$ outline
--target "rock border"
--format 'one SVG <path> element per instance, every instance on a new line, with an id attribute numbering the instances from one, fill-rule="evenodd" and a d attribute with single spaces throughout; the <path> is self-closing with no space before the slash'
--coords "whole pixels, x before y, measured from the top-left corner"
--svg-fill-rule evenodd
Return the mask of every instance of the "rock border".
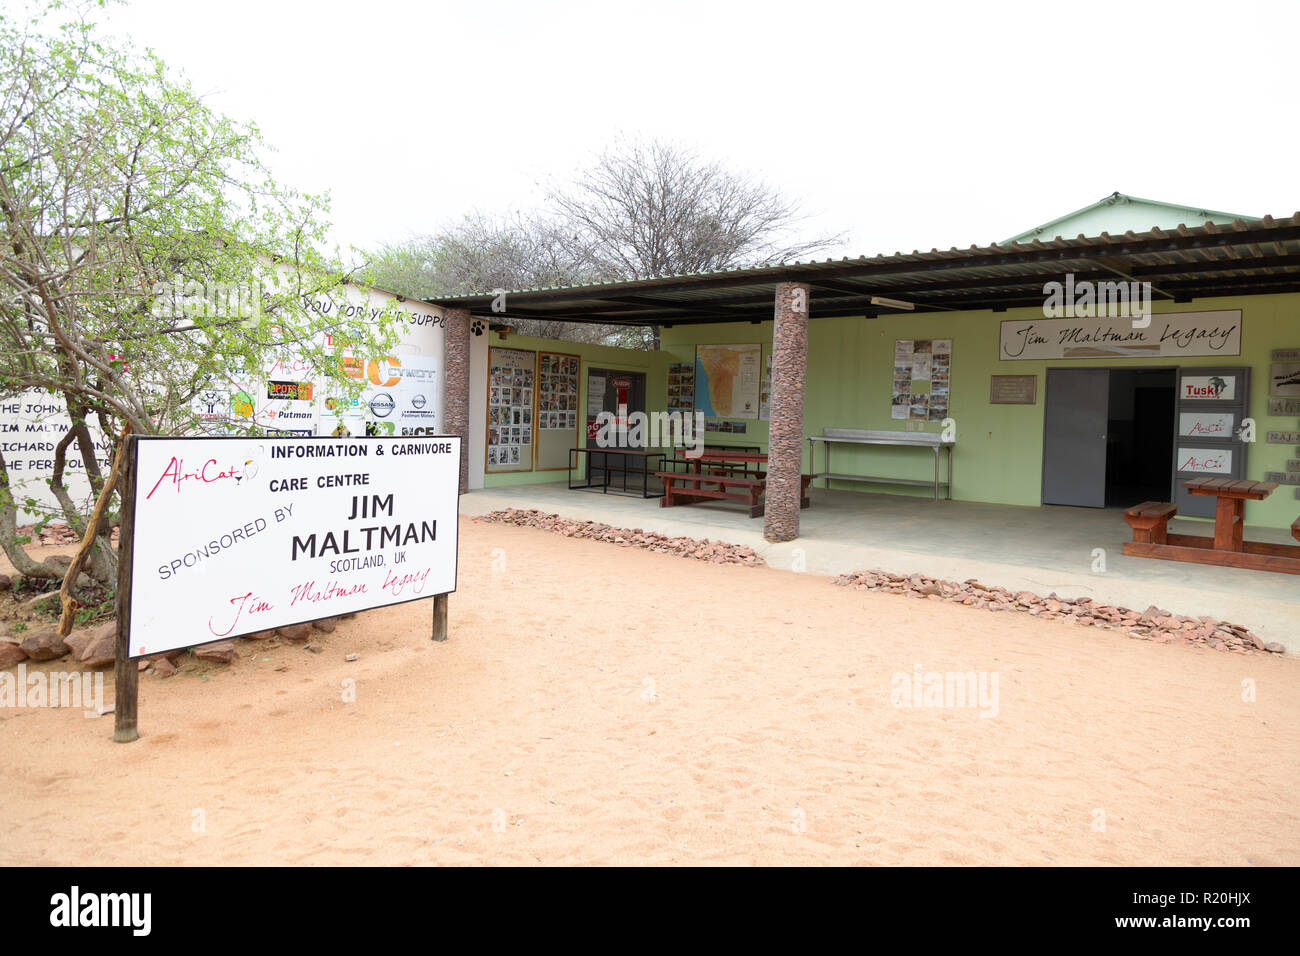
<path id="1" fill-rule="evenodd" d="M 973 578 L 961 583 L 917 574 L 906 575 L 873 569 L 846 573 L 835 579 L 836 585 L 884 592 L 981 608 L 994 612 L 1023 612 L 1041 618 L 1076 623 L 1080 625 L 1120 631 L 1131 637 L 1156 643 L 1207 646 L 1218 651 L 1251 654 L 1258 650 L 1281 654 L 1286 650 L 1281 643 L 1264 641 L 1245 627 L 1205 615 L 1197 617 L 1176 614 L 1152 605 L 1142 612 L 1120 606 L 1099 603 L 1088 597 L 1062 598 L 1054 592 L 1044 597 L 1028 590 L 1012 591 L 1003 587 L 986 585 Z"/>
<path id="2" fill-rule="evenodd" d="M 625 547 L 631 547 L 719 564 L 733 564 L 747 566 L 765 566 L 766 562 L 757 552 L 746 546 L 682 536 L 673 537 L 640 529 L 621 528 L 593 521 L 563 518 L 556 514 L 547 514 L 535 509 L 516 509 L 510 508 L 490 512 L 474 520 L 524 527 L 533 527 L 570 537 L 602 541 Z"/>

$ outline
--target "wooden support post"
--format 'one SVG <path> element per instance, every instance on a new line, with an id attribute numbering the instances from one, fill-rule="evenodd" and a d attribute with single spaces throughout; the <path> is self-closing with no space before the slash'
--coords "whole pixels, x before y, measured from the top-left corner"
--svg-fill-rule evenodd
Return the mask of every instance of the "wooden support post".
<path id="1" fill-rule="evenodd" d="M 119 539 L 116 608 L 114 736 L 114 742 L 124 743 L 135 741 L 139 736 L 137 727 L 139 670 L 137 662 L 129 658 L 130 620 L 130 604 L 135 514 L 136 456 L 136 436 L 127 435 L 120 453 L 123 457 L 121 497 L 121 519 Z"/>
<path id="2" fill-rule="evenodd" d="M 448 593 L 434 596 L 433 615 L 433 630 L 432 641 L 441 642 L 448 640 Z"/>

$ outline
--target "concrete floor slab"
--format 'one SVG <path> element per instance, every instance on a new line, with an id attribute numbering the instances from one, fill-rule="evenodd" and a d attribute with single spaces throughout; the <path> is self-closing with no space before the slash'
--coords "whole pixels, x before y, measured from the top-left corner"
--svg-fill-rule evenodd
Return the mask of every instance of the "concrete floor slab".
<path id="1" fill-rule="evenodd" d="M 977 578 L 984 583 L 1070 597 L 1088 596 L 1102 602 L 1143 609 L 1152 604 L 1181 614 L 1208 614 L 1249 627 L 1265 640 L 1285 643 L 1289 653 L 1300 652 L 1300 576 L 1124 556 L 1121 547 L 1131 534 L 1119 510 L 1052 506 L 1026 507 L 813 489 L 811 507 L 801 512 L 801 536 L 793 542 L 773 544 L 762 539 L 763 520 L 749 518 L 736 504 L 707 501 L 663 510 L 657 500 L 567 489 L 562 482 L 473 491 L 461 497 L 460 513 L 477 516 L 501 508 L 535 508 L 548 513 L 667 534 L 716 539 L 755 548 L 771 566 L 830 576 L 872 568 L 958 580 Z M 1247 527 L 1247 539 L 1294 543 L 1284 530 Z M 1209 523 L 1175 518 L 1170 531 L 1206 534 Z"/>

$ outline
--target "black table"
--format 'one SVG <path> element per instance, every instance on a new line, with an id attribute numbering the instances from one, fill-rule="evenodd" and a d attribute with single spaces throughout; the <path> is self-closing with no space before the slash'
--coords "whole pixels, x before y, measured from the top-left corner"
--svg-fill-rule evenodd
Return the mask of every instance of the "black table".
<path id="1" fill-rule="evenodd" d="M 568 486 L 569 490 L 598 489 L 607 494 L 612 488 L 617 494 L 635 494 L 643 498 L 662 497 L 663 491 L 650 489 L 649 480 L 654 472 L 663 470 L 664 452 L 650 449 L 586 448 L 573 447 L 569 450 L 568 471 Z M 585 481 L 581 484 L 574 484 L 574 473 L 580 453 L 587 455 L 585 475 L 580 475 Z M 629 487 L 628 475 L 641 475 L 641 488 Z M 620 473 L 622 477 L 621 487 L 611 485 L 611 473 Z M 604 479 L 601 483 L 592 482 L 593 474 L 598 470 Z M 657 460 L 657 466 L 650 463 Z"/>

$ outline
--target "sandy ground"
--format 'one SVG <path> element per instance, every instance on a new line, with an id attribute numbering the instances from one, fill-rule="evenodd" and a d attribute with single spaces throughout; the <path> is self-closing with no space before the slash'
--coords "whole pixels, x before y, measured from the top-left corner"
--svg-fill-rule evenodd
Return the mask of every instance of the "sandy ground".
<path id="1" fill-rule="evenodd" d="M 321 637 L 324 654 L 242 641 L 234 666 L 199 666 L 167 680 L 142 675 L 139 742 L 112 744 L 111 721 L 68 710 L 0 709 L 0 799 L 7 823 L 0 864 L 638 864 L 1300 864 L 1300 668 L 1295 660 L 1159 646 L 1069 625 L 834 587 L 828 579 L 768 569 L 718 566 L 462 519 L 460 590 L 451 600 L 452 641 L 430 643 L 430 601 L 368 613 Z M 891 680 L 923 670 L 998 673 L 997 716 L 969 707 L 898 708 L 891 703 Z M 343 681 L 355 680 L 355 703 L 343 702 Z M 1256 702 L 1241 700 L 1246 679 L 1254 681 Z"/>

